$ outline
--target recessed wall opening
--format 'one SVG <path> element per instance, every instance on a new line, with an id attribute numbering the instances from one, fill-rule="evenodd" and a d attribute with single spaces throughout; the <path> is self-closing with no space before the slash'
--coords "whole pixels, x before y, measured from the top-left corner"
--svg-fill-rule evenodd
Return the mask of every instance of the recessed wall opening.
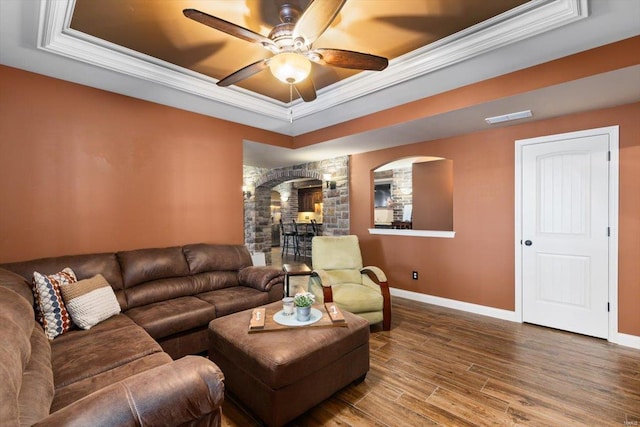
<path id="1" fill-rule="evenodd" d="M 453 231 L 453 161 L 446 158 L 426 156 L 418 156 L 395 160 L 372 170 L 373 180 L 373 214 L 374 228 L 381 229 L 401 229 L 447 231 Z"/>

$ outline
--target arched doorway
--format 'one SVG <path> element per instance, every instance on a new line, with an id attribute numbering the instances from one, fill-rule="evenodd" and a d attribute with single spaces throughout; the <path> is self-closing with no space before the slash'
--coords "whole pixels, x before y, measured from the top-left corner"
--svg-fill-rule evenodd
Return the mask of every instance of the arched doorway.
<path id="1" fill-rule="evenodd" d="M 244 211 L 244 226 L 245 244 L 251 253 L 264 252 L 267 264 L 271 264 L 272 230 L 274 223 L 271 213 L 271 197 L 272 191 L 278 191 L 282 197 L 282 207 L 289 212 L 283 216 L 283 221 L 290 221 L 297 212 L 298 208 L 298 198 L 297 189 L 294 184 L 303 180 L 317 180 L 322 187 L 323 202 L 322 206 L 323 228 L 323 235 L 339 235 L 348 234 L 349 230 L 348 183 L 348 157 L 343 157 L 284 168 L 267 170 L 248 166 L 244 167 L 244 183 L 252 183 L 251 187 L 252 193 L 251 197 L 245 198 Z M 334 186 L 327 186 L 323 178 L 327 173 L 331 173 Z"/>

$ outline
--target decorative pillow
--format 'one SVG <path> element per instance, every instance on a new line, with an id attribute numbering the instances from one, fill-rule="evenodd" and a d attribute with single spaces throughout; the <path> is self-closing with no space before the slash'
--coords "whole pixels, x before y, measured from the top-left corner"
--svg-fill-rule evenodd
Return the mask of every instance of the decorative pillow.
<path id="1" fill-rule="evenodd" d="M 102 275 L 99 274 L 91 278 L 72 283 L 62 284 L 60 287 L 63 299 L 74 323 L 85 330 L 114 315 L 118 314 L 121 310 L 119 304 L 112 288 Z"/>
<path id="2" fill-rule="evenodd" d="M 33 277 L 33 291 L 36 303 L 35 306 L 36 318 L 43 327 L 48 338 L 52 340 L 57 336 L 71 329 L 72 324 L 71 320 L 60 293 L 60 285 L 63 284 L 73 283 L 77 281 L 75 274 L 72 269 L 67 267 L 60 272 L 50 275 L 44 275 L 38 272 L 34 272 Z"/>

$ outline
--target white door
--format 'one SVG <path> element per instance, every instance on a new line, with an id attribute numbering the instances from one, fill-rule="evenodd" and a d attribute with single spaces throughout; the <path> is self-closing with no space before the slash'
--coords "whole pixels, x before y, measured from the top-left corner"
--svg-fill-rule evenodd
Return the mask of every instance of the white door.
<path id="1" fill-rule="evenodd" d="M 609 138 L 607 134 L 600 134 L 575 137 L 568 134 L 554 140 L 522 146 L 521 214 L 522 222 L 522 310 L 523 321 L 601 338 L 608 338 L 609 255 L 608 250 L 609 220 Z"/>

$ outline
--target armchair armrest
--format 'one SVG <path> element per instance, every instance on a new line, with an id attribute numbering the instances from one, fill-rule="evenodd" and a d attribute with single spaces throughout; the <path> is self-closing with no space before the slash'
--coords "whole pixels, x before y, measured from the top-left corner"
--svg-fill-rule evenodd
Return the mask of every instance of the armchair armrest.
<path id="1" fill-rule="evenodd" d="M 387 279 L 385 273 L 379 267 L 373 266 L 364 266 L 360 271 L 361 273 L 365 273 L 369 274 L 370 273 L 374 274 L 378 282 L 387 282 Z"/>
<path id="2" fill-rule="evenodd" d="M 319 269 L 317 269 L 312 271 L 312 276 L 316 276 L 320 281 L 320 284 L 324 287 L 331 287 L 331 282 L 330 278 L 328 274 L 325 270 Z"/>
<path id="3" fill-rule="evenodd" d="M 380 288 L 381 293 L 383 297 L 383 330 L 390 330 L 391 320 L 391 299 L 389 287 L 385 273 L 378 267 L 372 266 L 366 266 L 361 269 L 360 272 L 369 276 L 373 275 L 377 281 L 377 283 Z"/>
<path id="4" fill-rule="evenodd" d="M 50 415 L 35 425 L 38 426 L 86 426 L 90 425 L 109 426 L 140 425 L 184 425 L 196 420 L 210 420 L 213 425 L 216 419 L 221 419 L 221 413 L 224 396 L 224 377 L 221 371 L 213 362 L 198 356 L 187 356 L 173 362 L 132 376 L 95 392 Z"/>
<path id="5" fill-rule="evenodd" d="M 251 266 L 241 269 L 238 273 L 238 278 L 240 285 L 251 287 L 261 291 L 268 292 L 274 285 L 284 282 L 284 271 L 272 267 L 264 266 Z"/>
<path id="6" fill-rule="evenodd" d="M 323 299 L 324 303 L 333 302 L 332 287 L 331 289 L 332 284 L 330 278 L 328 274 L 325 270 L 317 269 L 312 271 L 312 277 L 319 279 L 323 292 Z"/>

